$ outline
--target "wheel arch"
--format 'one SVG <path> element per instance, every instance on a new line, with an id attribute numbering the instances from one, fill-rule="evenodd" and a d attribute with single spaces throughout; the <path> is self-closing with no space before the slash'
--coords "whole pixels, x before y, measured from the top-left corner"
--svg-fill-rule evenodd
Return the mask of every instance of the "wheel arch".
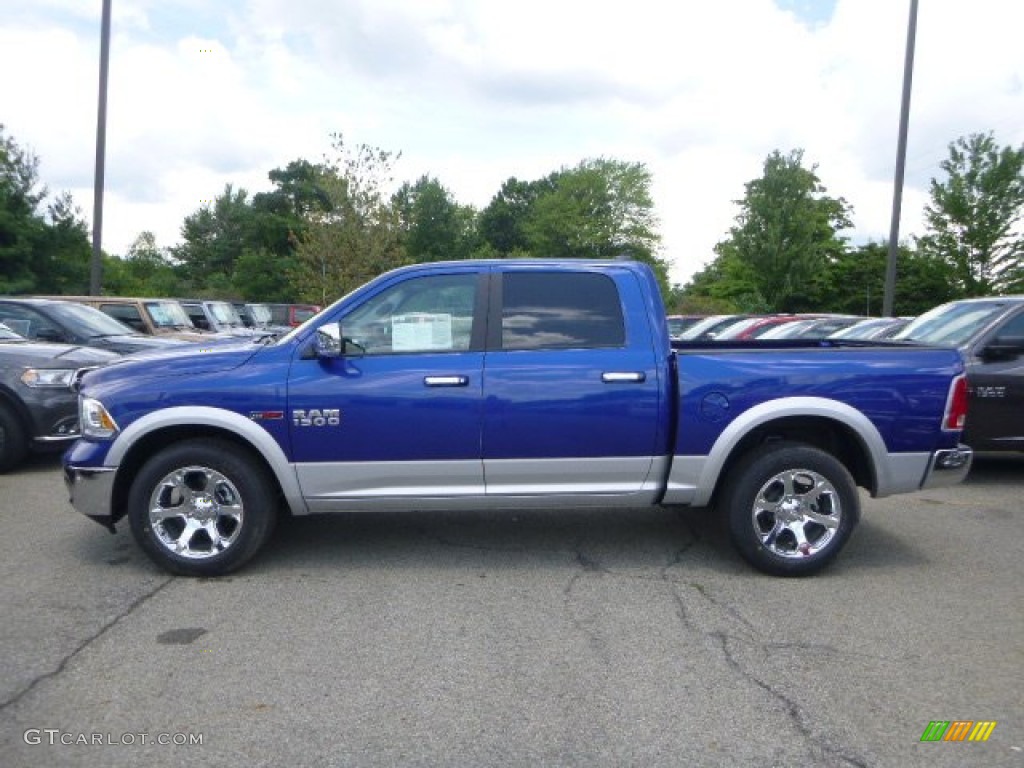
<path id="1" fill-rule="evenodd" d="M 20 424 L 30 438 L 34 432 L 34 426 L 30 411 L 24 402 L 12 391 L 7 387 L 0 383 L 0 407 L 5 407 L 9 409 L 19 421 Z"/>
<path id="2" fill-rule="evenodd" d="M 146 461 L 164 447 L 188 439 L 220 439 L 234 444 L 262 467 L 273 481 L 288 509 L 295 514 L 302 514 L 307 511 L 299 489 L 294 470 L 278 444 L 263 428 L 237 413 L 220 409 L 202 407 L 198 408 L 171 408 L 149 414 L 130 425 L 115 441 L 106 459 L 106 464 L 117 466 L 111 501 L 112 522 L 124 517 L 131 485 L 138 471 Z"/>
<path id="3" fill-rule="evenodd" d="M 808 444 L 834 456 L 847 468 L 857 485 L 865 488 L 874 496 L 888 481 L 882 474 L 887 453 L 884 441 L 874 424 L 861 412 L 841 402 L 820 398 L 791 398 L 780 401 L 772 401 L 755 406 L 730 423 L 716 441 L 702 470 L 693 504 L 699 506 L 711 504 L 717 495 L 722 481 L 742 458 L 758 446 L 774 441 L 784 441 Z"/>

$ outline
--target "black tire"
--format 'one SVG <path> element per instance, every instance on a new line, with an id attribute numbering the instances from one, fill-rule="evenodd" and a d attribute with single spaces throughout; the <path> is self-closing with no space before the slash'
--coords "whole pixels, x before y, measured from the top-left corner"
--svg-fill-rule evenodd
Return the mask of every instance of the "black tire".
<path id="1" fill-rule="evenodd" d="M 277 515 L 277 492 L 265 470 L 249 452 L 230 442 L 219 440 L 188 440 L 173 444 L 156 454 L 145 463 L 133 482 L 128 499 L 128 516 L 133 536 L 149 557 L 166 570 L 181 576 L 218 576 L 237 569 L 255 555 L 272 533 Z"/>
<path id="2" fill-rule="evenodd" d="M 848 540 L 860 517 L 859 496 L 853 479 L 844 465 L 830 454 L 802 443 L 776 442 L 761 446 L 743 458 L 728 474 L 720 498 L 719 506 L 726 516 L 731 540 L 741 556 L 757 569 L 773 575 L 804 576 L 816 573 L 833 561 Z"/>
<path id="3" fill-rule="evenodd" d="M 0 472 L 6 472 L 20 463 L 29 452 L 28 436 L 21 422 L 17 416 L 8 406 L 0 404 Z"/>

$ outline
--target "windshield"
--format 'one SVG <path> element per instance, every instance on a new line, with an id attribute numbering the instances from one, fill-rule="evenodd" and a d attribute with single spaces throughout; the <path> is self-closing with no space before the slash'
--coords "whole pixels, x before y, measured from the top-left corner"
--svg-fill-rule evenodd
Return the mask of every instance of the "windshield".
<path id="1" fill-rule="evenodd" d="M 681 340 L 693 340 L 708 330 L 730 319 L 731 316 L 725 315 L 715 315 L 703 319 L 692 325 L 681 333 L 678 338 Z"/>
<path id="2" fill-rule="evenodd" d="M 765 319 L 759 316 L 741 320 L 726 326 L 716 333 L 715 339 L 733 339 L 747 331 L 753 326 Z"/>
<path id="3" fill-rule="evenodd" d="M 0 340 L 23 340 L 23 337 L 13 331 L 1 322 L 0 323 Z"/>
<path id="4" fill-rule="evenodd" d="M 246 305 L 250 315 L 256 324 L 261 325 L 268 325 L 271 321 L 271 312 L 268 306 L 260 304 L 249 304 Z"/>
<path id="5" fill-rule="evenodd" d="M 145 306 L 151 317 L 155 326 L 163 328 L 195 328 L 184 309 L 179 303 L 170 301 L 153 301 L 146 302 Z"/>
<path id="6" fill-rule="evenodd" d="M 800 320 L 782 324 L 774 327 L 764 333 L 760 334 L 758 338 L 765 339 L 778 339 L 789 338 L 806 329 L 817 321 L 813 319 Z"/>
<path id="7" fill-rule="evenodd" d="M 208 302 L 207 306 L 218 323 L 229 326 L 240 327 L 244 325 L 240 317 L 234 307 L 230 304 L 226 302 Z"/>
<path id="8" fill-rule="evenodd" d="M 298 322 L 303 323 L 313 317 L 317 314 L 317 310 L 312 307 L 298 306 L 294 308 L 293 313 L 294 319 Z"/>
<path id="9" fill-rule="evenodd" d="M 52 305 L 53 314 L 85 336 L 92 337 L 118 335 L 138 335 L 136 331 L 94 307 L 80 304 L 65 303 Z"/>
<path id="10" fill-rule="evenodd" d="M 892 338 L 896 340 L 914 341 L 926 344 L 957 346 L 967 342 L 997 314 L 1002 311 L 1003 304 L 997 300 L 964 302 L 941 305 L 919 316 Z"/>

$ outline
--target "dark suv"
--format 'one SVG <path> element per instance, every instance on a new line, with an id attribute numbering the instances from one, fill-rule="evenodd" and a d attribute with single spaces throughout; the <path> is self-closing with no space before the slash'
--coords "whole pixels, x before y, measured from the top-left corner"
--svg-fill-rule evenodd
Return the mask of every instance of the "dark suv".
<path id="1" fill-rule="evenodd" d="M 119 357 L 114 353 L 98 349 L 58 344 L 30 342 L 0 323 L 0 473 L 14 467 L 33 449 L 63 449 L 79 436 L 79 425 L 76 390 L 79 379 L 89 369 L 101 366 Z"/>
<path id="2" fill-rule="evenodd" d="M 138 332 L 96 308 L 86 305 L 60 300 L 20 297 L 0 297 L 0 323 L 24 337 L 32 340 L 65 343 L 102 348 L 121 354 L 125 354 L 177 346 L 188 343 L 180 340 L 146 335 Z"/>

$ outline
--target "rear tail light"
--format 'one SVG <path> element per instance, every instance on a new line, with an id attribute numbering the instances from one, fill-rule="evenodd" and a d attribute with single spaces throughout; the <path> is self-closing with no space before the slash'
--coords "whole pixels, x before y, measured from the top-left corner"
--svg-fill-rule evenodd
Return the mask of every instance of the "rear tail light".
<path id="1" fill-rule="evenodd" d="M 959 431 L 964 429 L 966 422 L 968 399 L 968 391 L 966 375 L 960 375 L 952 382 L 947 402 L 946 410 L 943 421 L 943 429 L 950 431 Z"/>

